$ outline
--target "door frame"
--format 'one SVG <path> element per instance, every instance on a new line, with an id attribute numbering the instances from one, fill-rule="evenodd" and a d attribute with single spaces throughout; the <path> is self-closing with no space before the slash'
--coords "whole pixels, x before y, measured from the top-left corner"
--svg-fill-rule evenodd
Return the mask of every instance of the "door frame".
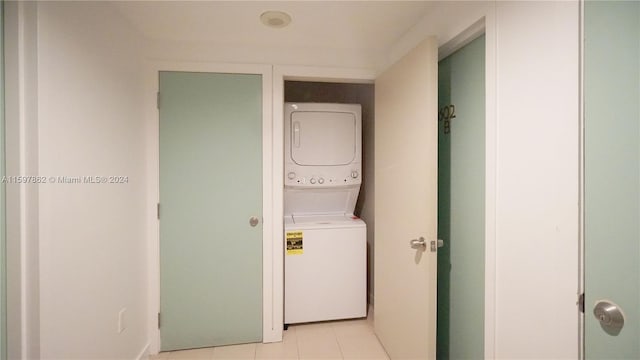
<path id="1" fill-rule="evenodd" d="M 373 84 L 377 75 L 376 71 L 372 69 L 364 69 L 329 67 L 301 66 L 288 65 L 274 65 L 273 70 L 273 105 L 272 109 L 273 127 L 273 172 L 274 176 L 273 193 L 273 208 L 274 214 L 278 214 L 278 220 L 273 222 L 272 236 L 274 240 L 273 263 L 273 273 L 281 275 L 274 278 L 273 287 L 274 303 L 279 303 L 279 307 L 274 306 L 273 320 L 278 327 L 280 339 L 275 341 L 281 341 L 284 322 L 284 227 L 283 219 L 284 213 L 284 177 L 277 174 L 284 174 L 284 83 L 289 80 L 298 81 L 307 81 L 341 83 Z"/>
<path id="2" fill-rule="evenodd" d="M 280 341 L 282 337 L 282 324 L 277 322 L 274 314 L 282 305 L 282 298 L 275 285 L 279 280 L 279 273 L 274 265 L 274 249 L 280 249 L 279 243 L 273 241 L 272 235 L 274 224 L 282 223 L 282 218 L 274 208 L 274 165 L 272 107 L 272 65 L 180 62 L 149 62 L 145 68 L 145 112 L 147 161 L 146 166 L 147 180 L 147 243 L 148 263 L 146 264 L 148 273 L 148 309 L 147 324 L 149 332 L 148 354 L 157 354 L 160 350 L 160 330 L 157 325 L 157 315 L 160 311 L 160 242 L 159 222 L 157 218 L 157 205 L 159 198 L 159 113 L 157 106 L 157 93 L 159 89 L 159 71 L 245 74 L 262 75 L 262 159 L 263 173 L 262 200 L 263 222 L 262 244 L 263 262 L 262 274 L 263 308 L 263 343 Z"/>
<path id="3" fill-rule="evenodd" d="M 579 137 L 578 144 L 579 148 L 578 183 L 578 209 L 579 213 L 578 226 L 578 293 L 584 304 L 585 282 L 585 178 L 585 101 L 584 96 L 585 90 L 584 83 L 585 73 L 584 69 L 585 53 L 585 27 L 584 23 L 585 13 L 585 0 L 579 0 L 579 78 L 578 90 L 579 92 L 579 108 L 578 112 L 579 130 Z M 578 311 L 578 359 L 585 359 L 586 348 L 585 337 L 585 322 L 586 306 L 582 311 Z"/>

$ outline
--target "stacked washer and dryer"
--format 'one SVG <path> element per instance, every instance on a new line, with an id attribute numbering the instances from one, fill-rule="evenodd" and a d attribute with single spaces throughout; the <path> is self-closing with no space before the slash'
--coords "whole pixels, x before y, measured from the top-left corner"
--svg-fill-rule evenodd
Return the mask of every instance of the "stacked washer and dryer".
<path id="1" fill-rule="evenodd" d="M 361 185 L 362 133 L 361 106 L 353 104 L 300 103 L 285 103 L 284 221 L 285 241 L 285 325 L 290 324 L 363 317 L 367 316 L 366 285 L 366 224 L 353 214 Z"/>

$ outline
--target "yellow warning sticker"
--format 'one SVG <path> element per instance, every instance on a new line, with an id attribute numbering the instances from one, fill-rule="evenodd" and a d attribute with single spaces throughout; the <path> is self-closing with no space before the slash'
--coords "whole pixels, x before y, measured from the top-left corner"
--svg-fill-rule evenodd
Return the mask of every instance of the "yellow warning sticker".
<path id="1" fill-rule="evenodd" d="M 286 255 L 299 255 L 303 254 L 303 231 L 291 231 L 286 233 Z"/>

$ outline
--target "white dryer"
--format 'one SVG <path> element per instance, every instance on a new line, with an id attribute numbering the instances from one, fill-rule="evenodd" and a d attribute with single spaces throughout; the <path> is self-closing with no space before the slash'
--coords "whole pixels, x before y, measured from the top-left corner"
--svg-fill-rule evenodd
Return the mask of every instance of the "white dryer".
<path id="1" fill-rule="evenodd" d="M 285 112 L 284 224 L 285 232 L 285 324 L 366 317 L 366 224 L 353 215 L 361 183 L 361 105 L 343 104 L 285 103 Z"/>

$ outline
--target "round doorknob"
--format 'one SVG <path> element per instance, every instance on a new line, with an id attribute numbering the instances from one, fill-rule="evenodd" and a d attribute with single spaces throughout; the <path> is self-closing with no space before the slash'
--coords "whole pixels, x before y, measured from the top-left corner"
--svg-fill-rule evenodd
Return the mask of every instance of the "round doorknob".
<path id="1" fill-rule="evenodd" d="M 624 314 L 618 305 L 607 300 L 600 300 L 594 305 L 593 314 L 600 323 L 601 327 L 610 335 L 615 336 L 619 334 L 624 325 Z"/>
<path id="2" fill-rule="evenodd" d="M 249 223 L 251 227 L 254 227 L 258 225 L 259 221 L 259 219 L 257 217 L 253 216 L 249 219 Z"/>

